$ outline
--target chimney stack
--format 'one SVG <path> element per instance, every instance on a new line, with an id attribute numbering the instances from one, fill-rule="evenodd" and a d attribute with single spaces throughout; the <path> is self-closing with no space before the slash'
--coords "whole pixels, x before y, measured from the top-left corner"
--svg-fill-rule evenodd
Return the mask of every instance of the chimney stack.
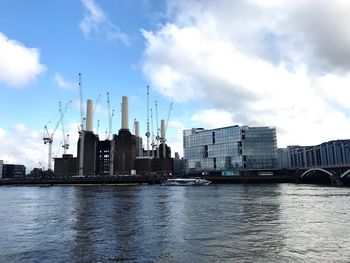
<path id="1" fill-rule="evenodd" d="M 162 139 L 165 139 L 165 131 L 166 133 L 165 128 L 165 121 L 163 118 L 161 121 L 161 134 L 160 135 Z"/>
<path id="2" fill-rule="evenodd" d="M 128 119 L 128 98 L 127 96 L 123 96 L 122 99 L 122 118 L 121 129 L 125 130 L 129 130 Z"/>
<path id="3" fill-rule="evenodd" d="M 87 102 L 87 107 L 86 124 L 86 131 L 91 132 L 93 132 L 93 101 L 90 99 L 88 99 Z"/>
<path id="4" fill-rule="evenodd" d="M 136 137 L 140 137 L 140 122 L 139 121 L 135 121 L 135 135 Z"/>

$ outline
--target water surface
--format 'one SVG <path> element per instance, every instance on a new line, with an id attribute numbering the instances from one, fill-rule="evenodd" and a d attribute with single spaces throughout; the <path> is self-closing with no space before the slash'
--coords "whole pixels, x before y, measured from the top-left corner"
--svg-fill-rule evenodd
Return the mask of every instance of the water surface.
<path id="1" fill-rule="evenodd" d="M 124 186 L 65 186 L 43 187 L 0 187 L 0 262 L 194 262 L 348 262 L 350 258 L 350 188 L 338 188 L 285 184 L 274 184 L 270 185 L 216 185 L 196 187 Z"/>

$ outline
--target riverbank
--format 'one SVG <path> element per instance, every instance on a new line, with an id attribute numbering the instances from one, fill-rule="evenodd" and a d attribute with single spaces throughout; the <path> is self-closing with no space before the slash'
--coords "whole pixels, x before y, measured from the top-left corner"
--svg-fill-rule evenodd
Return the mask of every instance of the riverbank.
<path id="1" fill-rule="evenodd" d="M 0 185 L 64 185 L 68 185 L 111 184 L 151 184 L 159 184 L 166 178 L 159 176 L 117 176 L 99 177 L 95 176 L 93 177 L 64 177 L 58 178 L 54 177 L 50 178 L 36 178 L 14 179 L 4 179 L 0 180 Z M 297 176 L 289 175 L 281 175 L 277 176 L 208 176 L 202 177 L 211 181 L 215 184 L 219 184 L 256 183 L 297 183 Z"/>

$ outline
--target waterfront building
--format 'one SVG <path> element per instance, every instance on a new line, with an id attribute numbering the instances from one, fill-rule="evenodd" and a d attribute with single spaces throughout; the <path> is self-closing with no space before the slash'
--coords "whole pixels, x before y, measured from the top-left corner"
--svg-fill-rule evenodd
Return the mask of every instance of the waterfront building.
<path id="1" fill-rule="evenodd" d="M 165 142 L 165 121 L 161 119 L 161 133 L 160 144 L 151 150 L 146 152 L 142 147 L 142 139 L 140 135 L 140 125 L 138 121 L 135 121 L 135 135 L 130 132 L 128 118 L 128 97 L 122 96 L 121 128 L 117 134 L 110 133 L 107 140 L 100 141 L 98 135 L 94 134 L 93 129 L 93 104 L 92 100 L 87 100 L 87 106 L 86 129 L 81 131 L 78 142 L 77 153 L 77 158 L 70 154 L 65 154 L 60 158 L 55 158 L 55 176 L 70 176 L 74 175 L 89 176 L 104 176 L 146 174 L 154 174 L 169 175 L 173 173 L 174 165 L 173 158 L 171 158 L 171 149 Z"/>
<path id="2" fill-rule="evenodd" d="M 208 130 L 201 128 L 195 128 L 183 131 L 184 158 L 186 161 L 186 172 L 236 171 L 241 170 L 254 170 L 277 169 L 277 148 L 276 129 L 273 127 L 257 127 L 239 126 L 232 126 Z"/>
<path id="3" fill-rule="evenodd" d="M 54 169 L 54 174 L 57 176 L 64 176 L 68 175 L 69 176 L 73 176 L 78 174 L 78 158 L 73 156 L 72 154 L 64 154 L 63 153 L 62 158 L 54 158 L 55 162 Z M 34 176 L 38 176 L 42 173 L 39 171 L 35 171 Z"/>
<path id="4" fill-rule="evenodd" d="M 319 145 L 313 146 L 289 146 L 283 149 L 279 149 L 278 153 L 279 155 L 279 167 L 282 168 L 289 168 L 294 169 L 298 168 L 321 167 L 339 166 L 346 165 L 350 165 L 350 140 L 332 140 L 334 141 L 325 142 Z M 286 167 L 286 163 L 282 163 L 287 157 L 287 167 Z"/>
<path id="5" fill-rule="evenodd" d="M 0 160 L 0 179 L 2 179 L 3 169 L 3 160 Z"/>
<path id="6" fill-rule="evenodd" d="M 287 148 L 278 148 L 278 168 L 281 169 L 288 169 L 290 167 L 289 160 L 289 152 Z"/>
<path id="7" fill-rule="evenodd" d="M 17 178 L 24 178 L 25 176 L 26 169 L 24 165 L 8 164 L 3 164 L 2 174 L 2 178 L 6 178 L 10 179 Z"/>

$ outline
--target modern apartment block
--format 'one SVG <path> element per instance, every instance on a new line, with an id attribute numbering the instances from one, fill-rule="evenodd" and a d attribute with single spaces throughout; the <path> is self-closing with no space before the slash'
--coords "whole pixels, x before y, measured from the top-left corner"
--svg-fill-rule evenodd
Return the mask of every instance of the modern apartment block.
<path id="1" fill-rule="evenodd" d="M 206 130 L 202 128 L 195 128 L 183 131 L 184 158 L 186 161 L 186 172 L 199 172 L 222 171 L 233 171 L 254 169 L 258 170 L 277 169 L 277 148 L 276 129 L 272 127 L 266 127 L 230 126 L 221 128 Z"/>
<path id="2" fill-rule="evenodd" d="M 279 168 L 289 168 L 293 169 L 297 168 L 320 167 L 325 167 L 341 165 L 350 165 L 350 140 L 335 140 L 327 142 L 314 146 L 289 146 L 286 148 L 278 150 L 279 158 Z"/>

